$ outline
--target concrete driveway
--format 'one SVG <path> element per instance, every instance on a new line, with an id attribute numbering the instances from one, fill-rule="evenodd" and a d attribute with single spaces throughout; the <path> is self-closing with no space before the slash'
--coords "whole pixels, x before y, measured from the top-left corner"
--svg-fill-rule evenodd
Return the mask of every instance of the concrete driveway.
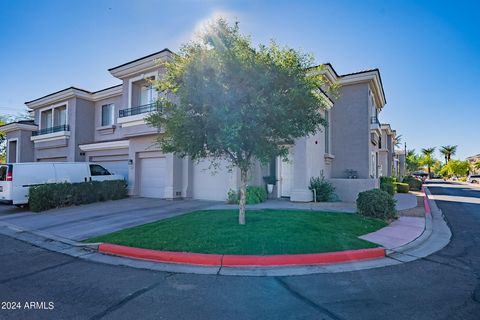
<path id="1" fill-rule="evenodd" d="M 26 209 L 20 209 L 13 206 L 0 205 L 0 223 L 4 222 L 25 229 L 43 232 L 67 239 L 79 240 L 120 230 L 125 228 L 143 224 L 197 210 L 205 209 L 219 202 L 194 200 L 179 200 L 174 201 L 146 198 L 128 198 L 125 199 L 51 210 L 41 213 L 30 212 Z"/>

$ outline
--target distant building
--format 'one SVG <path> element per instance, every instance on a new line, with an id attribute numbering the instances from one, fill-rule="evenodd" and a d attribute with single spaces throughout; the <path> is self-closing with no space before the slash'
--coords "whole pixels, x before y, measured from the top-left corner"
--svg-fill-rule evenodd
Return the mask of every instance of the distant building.
<path id="1" fill-rule="evenodd" d="M 478 155 L 471 156 L 466 158 L 466 160 L 470 162 L 472 165 L 477 162 L 480 162 L 480 154 L 476 154 Z M 480 170 L 476 169 L 478 170 L 473 169 L 473 173 L 480 173 Z"/>

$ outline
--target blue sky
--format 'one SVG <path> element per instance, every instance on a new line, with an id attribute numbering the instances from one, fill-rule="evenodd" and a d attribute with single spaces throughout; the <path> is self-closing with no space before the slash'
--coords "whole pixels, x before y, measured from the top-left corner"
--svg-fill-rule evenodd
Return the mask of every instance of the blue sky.
<path id="1" fill-rule="evenodd" d="M 458 158 L 480 153 L 480 141 L 478 134 L 480 118 L 480 5 L 473 1 L 375 1 L 371 0 L 355 1 L 176 1 L 118 0 L 44 1 L 0 0 L 0 115 L 14 114 L 25 110 L 24 102 L 72 85 L 94 91 L 120 83 L 108 73 L 107 69 L 167 47 L 175 51 L 202 22 L 219 14 L 238 19 L 243 32 L 251 35 L 254 43 L 264 43 L 273 37 L 277 42 L 314 54 L 318 63 L 331 62 L 339 73 L 348 73 L 376 67 L 380 69 L 388 103 L 380 115 L 381 121 L 390 123 L 404 138 L 409 149 L 452 144 L 458 144 Z"/>

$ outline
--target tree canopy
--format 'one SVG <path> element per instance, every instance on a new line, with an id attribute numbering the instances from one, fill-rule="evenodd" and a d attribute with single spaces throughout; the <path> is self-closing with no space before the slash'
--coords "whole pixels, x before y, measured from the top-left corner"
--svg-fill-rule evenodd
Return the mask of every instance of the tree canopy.
<path id="1" fill-rule="evenodd" d="M 197 39 L 183 45 L 179 53 L 163 65 L 166 71 L 164 76 L 155 83 L 160 94 L 159 109 L 148 118 L 149 123 L 165 132 L 159 135 L 159 141 L 163 152 L 173 152 L 181 156 L 190 156 L 193 160 L 208 159 L 212 162 L 225 159 L 234 167 L 239 167 L 241 174 L 239 223 L 244 224 L 245 194 L 247 173 L 255 159 L 267 164 L 275 156 L 287 157 L 289 147 L 297 138 L 313 134 L 325 126 L 326 122 L 320 111 L 328 106 L 320 89 L 325 83 L 325 78 L 317 70 L 322 67 L 313 67 L 313 57 L 287 47 L 280 47 L 274 42 L 254 48 L 249 38 L 240 33 L 238 23 L 230 25 L 221 18 L 207 27 L 205 32 L 199 35 Z"/>

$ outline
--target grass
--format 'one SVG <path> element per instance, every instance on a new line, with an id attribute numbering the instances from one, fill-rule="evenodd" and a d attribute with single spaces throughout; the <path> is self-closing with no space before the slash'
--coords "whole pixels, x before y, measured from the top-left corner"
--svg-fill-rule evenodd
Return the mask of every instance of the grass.
<path id="1" fill-rule="evenodd" d="M 382 220 L 365 218 L 355 214 L 344 213 L 301 211 L 275 210 L 264 210 L 246 211 L 246 225 L 242 226 L 238 224 L 238 210 L 212 210 L 210 211 L 198 211 L 148 224 L 85 240 L 85 242 L 102 242 L 157 250 L 202 253 L 264 255 L 285 254 L 315 253 L 377 247 L 378 245 L 359 239 L 358 236 L 378 230 L 386 225 Z"/>

